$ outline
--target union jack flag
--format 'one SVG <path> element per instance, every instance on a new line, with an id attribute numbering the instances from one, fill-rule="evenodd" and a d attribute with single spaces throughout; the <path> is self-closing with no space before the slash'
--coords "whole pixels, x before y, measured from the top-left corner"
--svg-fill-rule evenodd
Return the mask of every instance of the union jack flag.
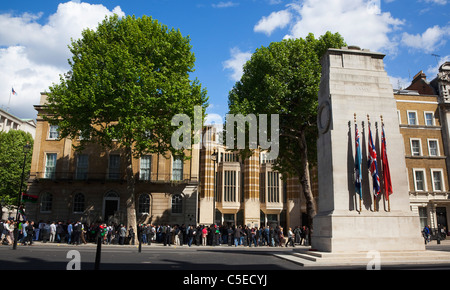
<path id="1" fill-rule="evenodd" d="M 369 135 L 368 154 L 369 152 L 368 161 L 368 166 L 372 175 L 373 181 L 373 187 L 374 195 L 377 196 L 380 194 L 380 181 L 377 169 L 377 155 L 376 150 L 374 145 L 371 131 L 370 126 L 370 122 L 369 124 Z"/>

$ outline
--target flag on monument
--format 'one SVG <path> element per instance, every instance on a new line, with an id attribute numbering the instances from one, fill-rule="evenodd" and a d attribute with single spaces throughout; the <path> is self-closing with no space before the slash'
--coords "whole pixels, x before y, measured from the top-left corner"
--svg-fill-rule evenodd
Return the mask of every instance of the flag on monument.
<path id="1" fill-rule="evenodd" d="M 389 199 L 389 195 L 393 193 L 392 187 L 392 183 L 390 173 L 389 165 L 387 155 L 386 140 L 385 136 L 384 125 L 382 125 L 382 153 L 381 158 L 383 173 L 384 186 L 385 192 L 385 196 L 387 200 Z"/>
<path id="2" fill-rule="evenodd" d="M 357 124 L 355 124 L 355 152 L 356 150 L 355 159 L 355 188 L 357 195 L 358 193 L 360 197 L 362 200 L 362 188 L 361 184 L 362 180 L 362 172 L 361 170 L 362 158 L 359 131 L 358 132 Z"/>
<path id="3" fill-rule="evenodd" d="M 368 159 L 368 166 L 372 175 L 373 181 L 373 185 L 374 195 L 377 196 L 380 194 L 380 181 L 377 169 L 377 155 L 376 150 L 374 145 L 370 127 L 370 122 L 369 125 L 369 146 L 368 150 L 369 154 Z"/>
<path id="4" fill-rule="evenodd" d="M 12 94 L 15 95 L 17 94 L 15 90 L 14 89 L 13 87 L 12 90 Z"/>

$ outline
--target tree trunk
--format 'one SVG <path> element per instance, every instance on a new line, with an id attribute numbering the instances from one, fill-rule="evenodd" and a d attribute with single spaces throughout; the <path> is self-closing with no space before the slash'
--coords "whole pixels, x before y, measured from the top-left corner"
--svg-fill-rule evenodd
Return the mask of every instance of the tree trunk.
<path id="1" fill-rule="evenodd" d="M 137 231 L 136 220 L 135 197 L 135 179 L 133 170 L 132 165 L 132 151 L 131 147 L 127 147 L 125 155 L 126 159 L 126 166 L 127 188 L 127 193 L 128 197 L 126 201 L 127 219 L 127 230 L 131 226 L 136 236 Z"/>
<path id="2" fill-rule="evenodd" d="M 301 171 L 302 173 L 300 177 L 299 177 L 303 192 L 306 202 L 308 221 L 309 235 L 308 239 L 311 244 L 311 237 L 313 230 L 313 219 L 316 214 L 316 204 L 311 188 L 311 182 L 309 169 L 309 165 L 307 151 L 307 145 L 304 132 L 302 130 L 300 134 L 301 136 L 301 148 L 302 152 Z"/>

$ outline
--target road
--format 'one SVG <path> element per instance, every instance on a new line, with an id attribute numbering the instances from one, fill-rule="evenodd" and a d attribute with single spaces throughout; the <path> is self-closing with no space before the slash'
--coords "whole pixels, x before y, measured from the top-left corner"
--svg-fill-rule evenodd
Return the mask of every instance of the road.
<path id="1" fill-rule="evenodd" d="M 300 270 L 301 266 L 282 260 L 271 255 L 272 252 L 287 251 L 292 251 L 292 248 L 278 248 L 260 247 L 256 248 L 219 246 L 215 247 L 181 246 L 183 247 L 155 245 L 150 246 L 144 245 L 139 253 L 138 246 L 133 246 L 102 245 L 100 269 L 105 270 L 227 270 L 265 271 L 270 270 Z M 31 246 L 19 246 L 13 251 L 11 246 L 0 246 L 0 270 L 65 270 L 69 266 L 74 264 L 73 260 L 79 258 L 80 270 L 94 270 L 96 254 L 96 246 L 91 244 L 77 246 L 62 244 L 46 244 L 36 243 Z M 70 250 L 76 250 L 75 255 Z"/>

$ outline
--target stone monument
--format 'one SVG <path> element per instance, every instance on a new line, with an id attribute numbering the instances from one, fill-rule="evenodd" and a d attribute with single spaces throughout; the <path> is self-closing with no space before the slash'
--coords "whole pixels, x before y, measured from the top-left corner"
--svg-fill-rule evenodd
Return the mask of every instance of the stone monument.
<path id="1" fill-rule="evenodd" d="M 389 251 L 425 251 L 418 215 L 410 210 L 403 137 L 400 133 L 396 106 L 392 86 L 385 70 L 383 60 L 384 54 L 362 50 L 358 46 L 339 49 L 329 49 L 322 59 L 322 76 L 319 95 L 318 125 L 319 129 L 318 148 L 318 163 L 319 193 L 318 212 L 313 221 L 314 228 L 311 247 L 319 251 L 336 253 L 340 252 Z M 389 206 L 382 191 L 376 200 L 372 188 L 372 177 L 367 166 L 369 123 L 378 157 L 378 171 L 381 181 L 381 119 L 383 119 L 387 143 L 387 150 L 392 182 L 393 192 L 389 199 Z M 362 157 L 362 201 L 356 192 L 354 180 L 355 148 L 355 122 L 358 126 Z"/>

